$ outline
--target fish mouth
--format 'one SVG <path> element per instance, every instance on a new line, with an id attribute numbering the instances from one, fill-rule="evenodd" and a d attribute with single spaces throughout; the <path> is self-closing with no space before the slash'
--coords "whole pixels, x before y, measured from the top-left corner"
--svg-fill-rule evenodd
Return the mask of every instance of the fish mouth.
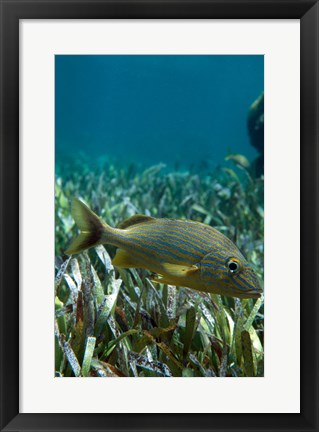
<path id="1" fill-rule="evenodd" d="M 261 297 L 262 293 L 261 291 L 251 291 L 246 294 L 248 294 L 250 298 L 255 298 L 257 299 Z"/>
<path id="2" fill-rule="evenodd" d="M 256 299 L 260 298 L 262 294 L 262 290 L 248 290 L 250 291 L 242 292 L 238 293 L 238 297 L 241 298 L 256 298 Z"/>

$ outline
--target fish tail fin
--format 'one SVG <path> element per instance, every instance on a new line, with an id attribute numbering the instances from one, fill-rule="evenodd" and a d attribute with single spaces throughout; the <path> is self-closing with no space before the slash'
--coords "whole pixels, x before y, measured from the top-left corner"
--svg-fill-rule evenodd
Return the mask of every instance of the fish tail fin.
<path id="1" fill-rule="evenodd" d="M 71 212 L 74 219 L 77 225 L 81 232 L 71 243 L 65 253 L 69 255 L 75 254 L 99 244 L 103 234 L 107 231 L 108 227 L 107 225 L 103 223 L 100 219 L 88 206 L 78 199 L 74 198 L 71 205 Z"/>

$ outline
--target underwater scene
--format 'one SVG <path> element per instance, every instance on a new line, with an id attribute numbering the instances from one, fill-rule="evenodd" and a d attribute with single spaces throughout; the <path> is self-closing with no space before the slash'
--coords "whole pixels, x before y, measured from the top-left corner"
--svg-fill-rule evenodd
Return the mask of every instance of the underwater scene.
<path id="1" fill-rule="evenodd" d="M 260 55 L 56 55 L 55 60 L 55 377 L 264 377 L 264 58 Z"/>

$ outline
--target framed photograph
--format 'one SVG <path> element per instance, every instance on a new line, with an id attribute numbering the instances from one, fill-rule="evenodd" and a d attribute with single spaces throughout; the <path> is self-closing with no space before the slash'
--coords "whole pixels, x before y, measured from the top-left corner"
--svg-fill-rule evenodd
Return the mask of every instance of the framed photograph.
<path id="1" fill-rule="evenodd" d="M 318 2 L 158 2 L 113 2 L 1 1 L 1 100 L 2 104 L 1 141 L 1 430 L 249 430 L 318 430 L 317 373 L 317 240 L 316 219 L 318 112 Z"/>

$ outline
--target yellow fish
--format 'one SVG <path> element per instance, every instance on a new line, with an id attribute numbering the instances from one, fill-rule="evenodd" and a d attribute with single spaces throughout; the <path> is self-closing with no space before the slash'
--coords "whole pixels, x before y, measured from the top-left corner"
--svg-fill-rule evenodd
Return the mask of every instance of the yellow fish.
<path id="1" fill-rule="evenodd" d="M 232 161 L 237 165 L 243 168 L 248 169 L 249 169 L 250 165 L 250 163 L 247 158 L 243 155 L 239 154 L 231 154 L 225 157 L 226 162 L 227 161 L 230 160 Z"/>
<path id="2" fill-rule="evenodd" d="M 144 268 L 156 274 L 153 281 L 179 286 L 187 287 L 201 291 L 243 298 L 260 298 L 261 290 L 256 274 L 234 243 L 220 232 L 212 227 L 205 224 L 189 220 L 155 218 L 143 215 L 136 215 L 121 223 L 117 228 L 113 228 L 106 224 L 81 201 L 73 198 L 72 205 L 72 215 L 81 232 L 79 236 L 72 242 L 65 253 L 70 255 L 100 244 L 109 244 L 118 247 L 116 254 L 112 262 L 114 266 L 125 268 Z"/>

